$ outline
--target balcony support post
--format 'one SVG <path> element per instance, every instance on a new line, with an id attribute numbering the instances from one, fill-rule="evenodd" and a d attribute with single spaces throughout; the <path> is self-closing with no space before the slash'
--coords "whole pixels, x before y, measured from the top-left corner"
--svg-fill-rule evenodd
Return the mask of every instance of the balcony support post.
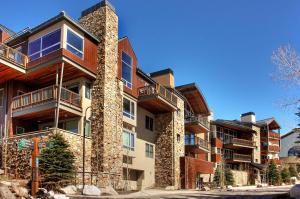
<path id="1" fill-rule="evenodd" d="M 58 127 L 59 117 L 60 106 L 61 92 L 63 78 L 64 68 L 64 62 L 62 62 L 61 69 L 60 78 L 59 87 L 57 91 L 57 107 L 56 111 L 55 124 L 55 129 L 59 128 Z M 56 88 L 57 90 L 57 87 Z"/>

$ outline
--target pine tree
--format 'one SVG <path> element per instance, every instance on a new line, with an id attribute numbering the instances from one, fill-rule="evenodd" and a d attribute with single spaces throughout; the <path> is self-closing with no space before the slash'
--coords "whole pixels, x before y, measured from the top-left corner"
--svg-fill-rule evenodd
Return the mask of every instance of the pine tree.
<path id="1" fill-rule="evenodd" d="M 49 140 L 45 149 L 43 149 L 40 155 L 39 166 L 40 164 L 40 170 L 42 177 L 42 186 L 49 190 L 58 190 L 60 187 L 68 185 L 72 180 L 74 178 L 75 168 L 74 166 L 75 158 L 73 154 L 69 149 L 69 145 L 66 141 L 61 134 L 54 134 L 49 137 Z"/>
<path id="2" fill-rule="evenodd" d="M 290 166 L 289 168 L 290 176 L 293 177 L 298 177 L 298 174 L 294 166 Z"/>
<path id="3" fill-rule="evenodd" d="M 297 165 L 297 172 L 300 173 L 300 165 Z"/>
<path id="4" fill-rule="evenodd" d="M 290 181 L 290 173 L 288 169 L 286 168 L 284 168 L 281 172 L 281 178 L 284 183 L 289 183 Z"/>
<path id="5" fill-rule="evenodd" d="M 233 185 L 234 183 L 233 173 L 232 173 L 231 169 L 227 168 L 225 170 L 225 185 Z"/>
<path id="6" fill-rule="evenodd" d="M 271 185 L 275 185 L 279 184 L 281 179 L 279 178 L 282 176 L 280 176 L 276 165 L 273 160 L 272 160 L 269 165 L 268 170 L 268 174 L 269 184 Z"/>
<path id="7" fill-rule="evenodd" d="M 214 186 L 219 187 L 221 186 L 221 172 L 219 168 L 216 168 L 214 175 L 213 182 Z"/>

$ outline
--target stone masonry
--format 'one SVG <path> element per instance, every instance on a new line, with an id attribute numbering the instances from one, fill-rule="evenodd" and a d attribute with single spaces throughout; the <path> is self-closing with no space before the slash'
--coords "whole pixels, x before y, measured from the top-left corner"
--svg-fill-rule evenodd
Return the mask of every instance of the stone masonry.
<path id="1" fill-rule="evenodd" d="M 113 7 L 107 2 L 107 1 L 103 1 L 82 12 L 80 22 L 83 27 L 97 37 L 100 41 L 98 48 L 98 61 L 96 79 L 93 87 L 92 108 L 92 112 L 94 115 L 94 119 L 92 122 L 92 138 L 93 142 L 92 147 L 92 160 L 91 164 L 93 173 L 96 173 L 98 177 L 96 181 L 97 185 L 101 187 L 112 185 L 117 189 L 122 188 L 122 103 L 123 84 L 117 79 L 118 45 L 118 18 Z"/>
<path id="2" fill-rule="evenodd" d="M 157 135 L 156 145 L 155 162 L 155 181 L 157 187 L 166 187 L 171 186 L 176 189 L 180 189 L 180 157 L 184 155 L 184 101 L 178 97 L 178 111 L 156 115 L 155 120 L 155 131 Z"/>

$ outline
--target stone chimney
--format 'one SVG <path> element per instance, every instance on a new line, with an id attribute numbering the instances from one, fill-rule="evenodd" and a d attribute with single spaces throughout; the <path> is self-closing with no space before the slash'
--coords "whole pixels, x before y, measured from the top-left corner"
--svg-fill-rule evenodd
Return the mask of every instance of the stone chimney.
<path id="1" fill-rule="evenodd" d="M 94 172 L 99 180 L 97 186 L 104 187 L 114 184 L 118 187 L 115 188 L 122 188 L 122 149 L 122 102 L 123 84 L 117 79 L 118 57 L 118 18 L 113 7 L 109 2 L 105 0 L 83 11 L 80 20 L 80 24 L 88 31 L 98 38 L 100 42 L 98 46 L 98 58 L 96 79 L 93 86 L 92 111 L 94 114 L 94 119 L 92 122 L 92 151 L 91 164 L 92 172 Z"/>
<path id="2" fill-rule="evenodd" d="M 150 74 L 151 78 L 152 78 L 157 82 L 162 85 L 166 87 L 174 88 L 175 87 L 175 83 L 173 71 L 169 68 L 162 70 L 151 73 Z"/>
<path id="3" fill-rule="evenodd" d="M 256 119 L 255 114 L 254 112 L 249 112 L 241 114 L 241 120 L 242 122 L 246 122 L 255 124 L 256 123 Z"/>

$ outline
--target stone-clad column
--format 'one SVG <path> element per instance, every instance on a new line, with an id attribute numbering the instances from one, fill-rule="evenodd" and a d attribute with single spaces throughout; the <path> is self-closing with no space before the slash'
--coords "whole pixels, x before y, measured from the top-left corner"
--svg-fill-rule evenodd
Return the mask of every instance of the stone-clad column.
<path id="1" fill-rule="evenodd" d="M 121 188 L 122 180 L 122 102 L 123 84 L 117 79 L 118 45 L 118 18 L 113 7 L 107 2 L 107 1 L 103 1 L 82 12 L 80 22 L 83 27 L 94 35 L 100 40 L 100 44 L 98 46 L 98 58 L 97 73 L 93 88 L 92 105 L 92 111 L 95 116 L 95 119 L 92 123 L 92 138 L 93 142 L 92 151 L 92 171 L 98 174 L 98 186 L 108 186 L 110 183 L 116 186 L 116 188 Z M 108 173 L 110 174 L 110 180 Z"/>
<path id="2" fill-rule="evenodd" d="M 180 157 L 184 155 L 184 103 L 182 99 L 178 99 L 178 105 L 179 111 L 168 113 L 160 114 L 156 115 L 155 120 L 155 131 L 157 135 L 155 157 L 155 181 L 157 187 L 166 187 L 170 186 L 176 189 L 180 189 Z"/>

